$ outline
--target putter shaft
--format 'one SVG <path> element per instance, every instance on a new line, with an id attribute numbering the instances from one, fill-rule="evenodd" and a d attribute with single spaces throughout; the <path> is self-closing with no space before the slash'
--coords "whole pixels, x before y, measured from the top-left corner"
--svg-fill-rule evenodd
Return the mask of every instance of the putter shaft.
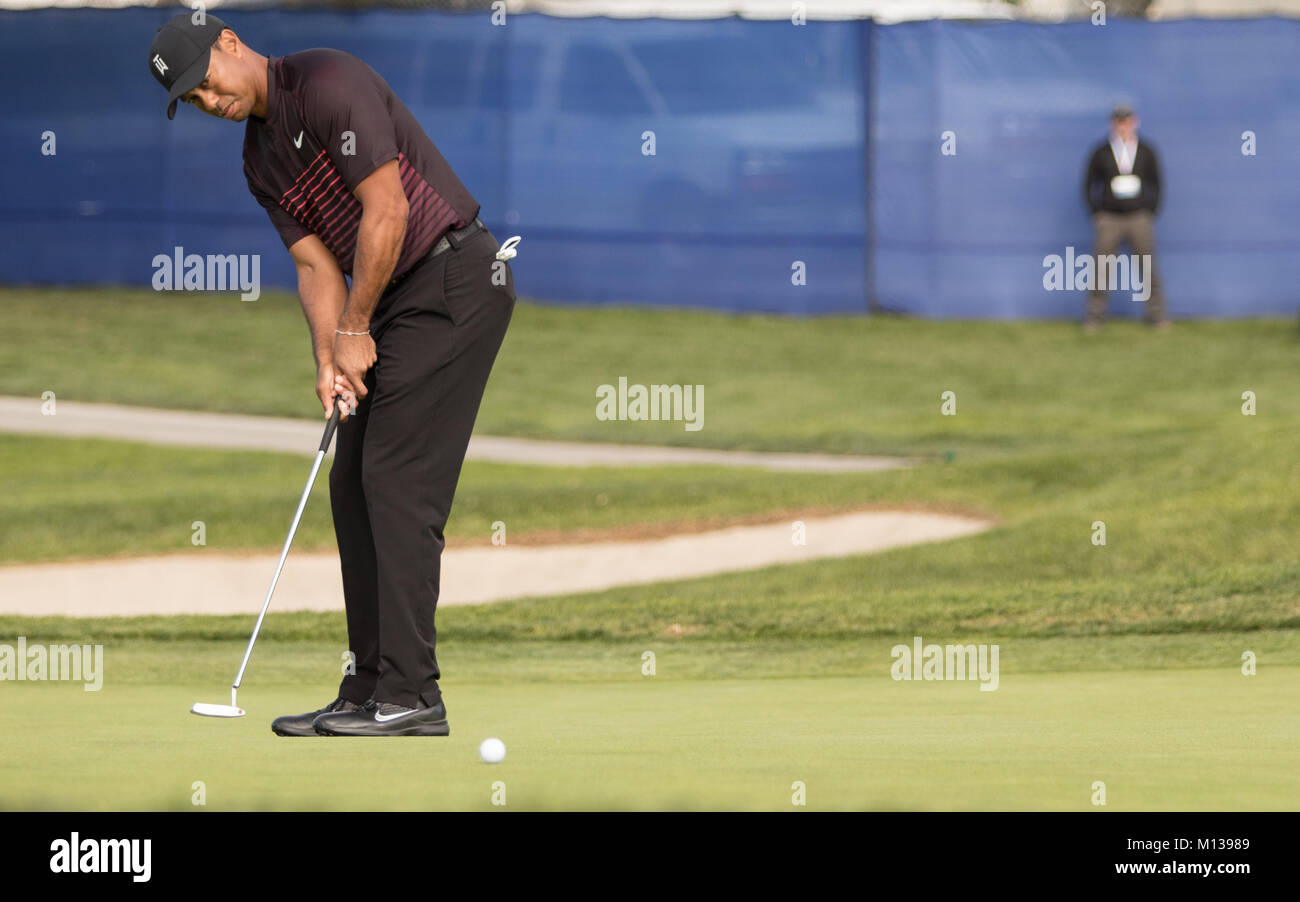
<path id="1" fill-rule="evenodd" d="M 295 513 L 274 574 L 232 688 L 231 705 L 236 708 L 235 699 L 236 693 L 241 684 L 250 657 L 293 540 L 325 454 L 338 424 L 343 404 L 341 400 L 336 405 L 327 424 L 323 438 L 317 453 L 306 484 Z"/>

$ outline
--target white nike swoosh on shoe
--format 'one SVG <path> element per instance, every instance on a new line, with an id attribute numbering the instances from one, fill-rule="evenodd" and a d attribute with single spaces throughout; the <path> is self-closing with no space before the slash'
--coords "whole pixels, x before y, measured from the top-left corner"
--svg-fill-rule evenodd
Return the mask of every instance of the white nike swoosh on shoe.
<path id="1" fill-rule="evenodd" d="M 386 722 L 412 715 L 413 714 L 418 713 L 418 709 L 390 715 L 384 715 L 377 712 L 375 714 L 375 718 L 376 722 Z"/>
<path id="2" fill-rule="evenodd" d="M 295 147 L 301 149 L 303 135 L 305 130 L 302 130 L 294 141 Z"/>

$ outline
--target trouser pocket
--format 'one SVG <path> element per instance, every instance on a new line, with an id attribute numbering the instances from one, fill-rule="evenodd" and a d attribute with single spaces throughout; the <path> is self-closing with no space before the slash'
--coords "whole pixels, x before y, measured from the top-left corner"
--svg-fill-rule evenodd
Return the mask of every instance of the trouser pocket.
<path id="1" fill-rule="evenodd" d="M 516 299 L 513 274 L 508 262 L 497 260 L 495 255 L 499 245 L 491 234 L 485 229 L 472 236 L 461 248 L 447 251 L 447 260 L 443 274 L 443 295 L 449 316 L 458 329 L 479 327 L 480 322 L 490 322 L 509 317 Z"/>

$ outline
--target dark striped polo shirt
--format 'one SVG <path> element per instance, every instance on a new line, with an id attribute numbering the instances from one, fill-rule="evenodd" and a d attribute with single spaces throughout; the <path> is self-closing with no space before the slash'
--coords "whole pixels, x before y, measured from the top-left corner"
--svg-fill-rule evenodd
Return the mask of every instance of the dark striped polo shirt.
<path id="1" fill-rule="evenodd" d="M 269 60 L 267 118 L 248 117 L 243 152 L 245 175 L 251 192 L 264 207 L 287 249 L 309 234 L 317 234 L 346 274 L 352 273 L 362 205 L 351 192 L 378 167 L 396 158 L 409 209 L 404 243 L 393 276 L 401 275 L 429 251 L 443 232 L 472 223 L 480 208 L 416 120 L 379 75 L 364 62 L 348 53 L 330 49 L 313 49 Z"/>

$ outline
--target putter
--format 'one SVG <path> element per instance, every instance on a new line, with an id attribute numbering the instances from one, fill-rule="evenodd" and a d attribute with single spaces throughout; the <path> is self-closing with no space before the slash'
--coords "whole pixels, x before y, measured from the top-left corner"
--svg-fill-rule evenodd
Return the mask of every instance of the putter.
<path id="1" fill-rule="evenodd" d="M 303 512 L 323 459 L 328 449 L 339 421 L 344 404 L 341 399 L 330 416 L 307 482 L 296 511 L 265 600 L 255 625 L 238 672 L 231 688 L 230 705 L 196 702 L 190 710 L 193 714 L 210 717 L 231 718 L 244 716 L 245 711 L 237 706 L 237 694 L 254 646 L 301 518 Z"/>

